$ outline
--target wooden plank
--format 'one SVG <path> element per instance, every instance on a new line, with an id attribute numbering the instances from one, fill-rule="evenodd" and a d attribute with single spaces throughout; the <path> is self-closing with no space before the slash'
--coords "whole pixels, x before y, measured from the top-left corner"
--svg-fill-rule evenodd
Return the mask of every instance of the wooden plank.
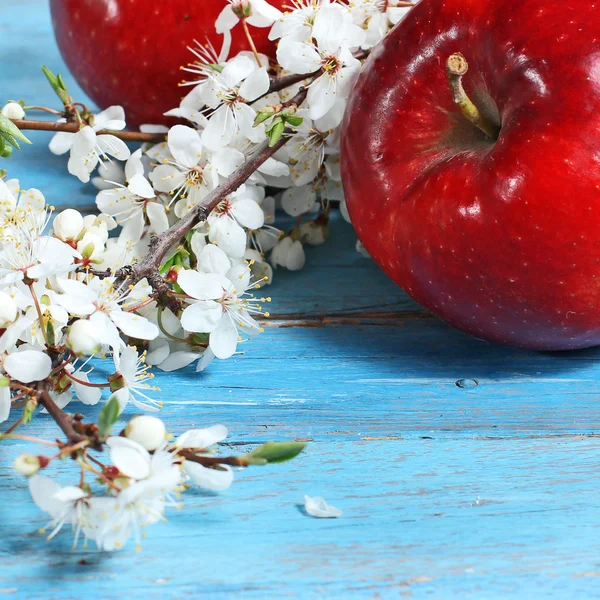
<path id="1" fill-rule="evenodd" d="M 185 595 L 206 598 L 487 598 L 596 598 L 600 592 L 598 499 L 596 479 L 599 440 L 474 440 L 463 437 L 457 440 L 387 440 L 314 444 L 296 463 L 240 473 L 233 488 L 218 497 L 186 493 L 186 508 L 150 530 L 141 553 L 71 553 L 68 532 L 48 544 L 34 531 L 45 519 L 30 503 L 20 483 L 3 472 L 3 509 L 0 542 L 0 589 L 15 591 L 8 597 L 78 599 L 86 588 L 99 599 L 115 597 L 181 598 Z M 298 507 L 305 493 L 322 495 L 345 512 L 337 521 L 307 518 Z"/>

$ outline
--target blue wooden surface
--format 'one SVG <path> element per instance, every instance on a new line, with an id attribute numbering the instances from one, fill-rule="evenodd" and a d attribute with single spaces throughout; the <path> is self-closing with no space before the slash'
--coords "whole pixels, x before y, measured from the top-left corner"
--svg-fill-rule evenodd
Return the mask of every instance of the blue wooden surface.
<path id="1" fill-rule="evenodd" d="M 289 465 L 239 472 L 235 485 L 220 497 L 188 492 L 184 510 L 171 516 L 168 523 L 153 527 L 140 554 L 130 547 L 118 554 L 73 553 L 68 533 L 49 543 L 35 532 L 46 519 L 30 501 L 25 482 L 6 465 L 28 444 L 0 444 L 0 594 L 21 598 L 174 598 L 191 597 L 214 598 L 597 598 L 600 594 L 600 502 L 597 479 L 600 446 L 595 434 L 600 428 L 598 350 L 550 355 L 500 348 L 465 336 L 426 314 L 353 249 L 353 236 L 346 224 L 335 222 L 331 244 L 308 252 L 308 265 L 302 273 L 279 273 L 273 289 L 275 321 L 234 360 L 215 363 L 203 376 L 187 371 L 156 377 L 164 392 L 163 417 L 173 432 L 194 425 L 226 423 L 238 450 L 269 439 L 312 439 L 307 451 Z M 30 102 L 50 104 L 54 101 L 39 72 L 40 64 L 65 72 L 52 37 L 47 6 L 43 0 L 3 0 L 0 9 L 0 100 L 24 97 Z M 47 152 L 48 134 L 32 134 L 34 144 L 9 162 L 10 174 L 44 191 L 51 204 L 93 203 L 94 191 L 66 173 L 64 160 Z M 306 517 L 298 508 L 304 494 L 321 495 L 345 512 L 339 520 L 317 520 Z M 42 416 L 32 426 L 37 434 L 51 437 L 54 426 Z"/>

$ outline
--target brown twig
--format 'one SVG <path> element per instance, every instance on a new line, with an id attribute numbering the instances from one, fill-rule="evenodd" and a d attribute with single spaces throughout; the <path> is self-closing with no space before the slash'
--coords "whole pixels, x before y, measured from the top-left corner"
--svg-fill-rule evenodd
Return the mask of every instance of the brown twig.
<path id="1" fill-rule="evenodd" d="M 38 402 L 44 407 L 59 426 L 67 438 L 70 444 L 78 444 L 87 440 L 86 436 L 79 434 L 74 428 L 72 415 L 68 414 L 58 407 L 51 397 L 48 391 L 43 388 L 43 384 L 40 384 L 38 391 Z"/>
<path id="2" fill-rule="evenodd" d="M 202 465 L 208 467 L 223 465 L 246 467 L 248 466 L 247 462 L 241 457 L 231 456 L 227 457 L 223 457 L 207 455 L 199 455 L 190 450 L 184 449 L 178 449 L 176 454 L 185 459 Z"/>
<path id="3" fill-rule="evenodd" d="M 55 122 L 36 120 L 15 119 L 11 121 L 21 130 L 34 130 L 76 133 L 80 130 L 80 124 L 76 122 Z M 166 133 L 149 133 L 138 131 L 123 131 L 101 130 L 96 133 L 99 135 L 108 134 L 113 135 L 124 141 L 158 143 L 165 141 L 166 137 Z"/>

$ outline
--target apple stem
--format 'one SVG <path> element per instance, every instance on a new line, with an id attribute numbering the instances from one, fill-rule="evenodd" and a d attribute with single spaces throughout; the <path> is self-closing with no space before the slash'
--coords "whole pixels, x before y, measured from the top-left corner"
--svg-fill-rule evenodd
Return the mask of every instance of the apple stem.
<path id="1" fill-rule="evenodd" d="M 482 114 L 466 93 L 462 84 L 462 78 L 468 71 L 468 63 L 464 56 L 460 53 L 455 53 L 448 58 L 446 66 L 446 73 L 453 95 L 454 102 L 457 104 L 462 114 L 466 118 L 477 127 L 492 140 L 497 140 L 500 132 L 500 127 Z"/>

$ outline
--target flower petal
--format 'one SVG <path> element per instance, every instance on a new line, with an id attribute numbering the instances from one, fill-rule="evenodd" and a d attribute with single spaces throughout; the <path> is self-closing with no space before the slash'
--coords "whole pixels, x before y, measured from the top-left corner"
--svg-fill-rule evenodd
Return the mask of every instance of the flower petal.
<path id="1" fill-rule="evenodd" d="M 181 317 L 181 323 L 183 328 L 189 332 L 194 332 L 209 333 L 215 329 L 223 318 L 224 314 L 222 306 L 218 303 L 211 300 L 201 300 L 192 304 L 185 309 Z"/>
<path id="2" fill-rule="evenodd" d="M 239 336 L 237 328 L 230 316 L 227 313 L 219 322 L 216 328 L 211 333 L 209 339 L 209 347 L 218 359 L 226 359 L 232 356 L 236 350 Z"/>
<path id="3" fill-rule="evenodd" d="M 304 498 L 305 502 L 305 511 L 311 516 L 319 518 L 334 518 L 342 516 L 343 512 L 339 509 L 330 505 L 328 505 L 322 497 L 310 497 L 306 494 Z"/>
<path id="4" fill-rule="evenodd" d="M 231 468 L 227 465 L 219 465 L 219 469 L 206 468 L 202 465 L 187 460 L 184 464 L 184 469 L 195 484 L 204 489 L 212 491 L 222 491 L 230 487 L 234 478 L 234 474 Z"/>
<path id="5" fill-rule="evenodd" d="M 14 352 L 5 357 L 4 362 L 4 368 L 10 377 L 23 383 L 30 383 L 36 381 L 40 381 L 48 377 L 52 369 L 52 362 L 49 356 L 41 351 L 33 350 L 27 350 L 19 352 Z"/>
<path id="6" fill-rule="evenodd" d="M 117 310 L 112 310 L 109 315 L 111 319 L 115 324 L 124 334 L 137 339 L 146 340 L 151 340 L 157 337 L 159 333 L 158 327 L 143 316 L 133 313 L 129 313 L 119 309 Z"/>
<path id="7" fill-rule="evenodd" d="M 110 457 L 112 462 L 121 472 L 127 476 L 138 480 L 146 478 L 150 475 L 150 470 L 151 460 L 148 451 L 138 443 L 125 437 L 115 436 L 109 436 L 106 442 L 110 449 Z"/>
<path id="8" fill-rule="evenodd" d="M 183 448 L 206 449 L 215 444 L 224 440 L 228 434 L 227 428 L 224 425 L 218 424 L 207 428 L 201 428 L 188 430 L 178 437 L 174 443 L 175 446 Z"/>
<path id="9" fill-rule="evenodd" d="M 171 152 L 177 163 L 188 168 L 196 167 L 202 155 L 202 145 L 200 137 L 196 130 L 183 125 L 176 125 L 170 129 L 168 136 L 168 144 Z"/>

